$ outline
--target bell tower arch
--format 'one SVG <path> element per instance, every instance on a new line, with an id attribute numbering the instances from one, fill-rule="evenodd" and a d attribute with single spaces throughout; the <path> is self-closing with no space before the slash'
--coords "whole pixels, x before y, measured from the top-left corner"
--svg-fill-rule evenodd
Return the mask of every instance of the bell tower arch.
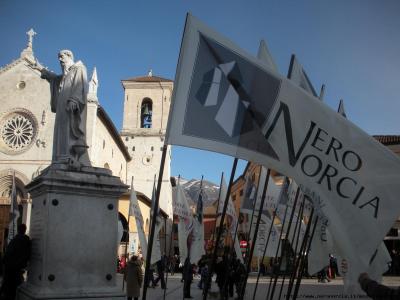
<path id="1" fill-rule="evenodd" d="M 147 76 L 136 77 L 122 80 L 122 84 L 124 89 L 124 106 L 123 123 L 121 136 L 132 158 L 128 165 L 127 177 L 129 182 L 131 177 L 134 176 L 134 188 L 144 194 L 151 199 L 154 179 L 154 176 L 158 176 L 160 166 L 162 150 L 164 143 L 174 81 L 153 75 L 151 70 Z M 163 181 L 160 199 L 160 207 L 172 218 L 172 190 L 170 182 L 170 171 L 171 151 L 169 146 L 164 169 Z"/>

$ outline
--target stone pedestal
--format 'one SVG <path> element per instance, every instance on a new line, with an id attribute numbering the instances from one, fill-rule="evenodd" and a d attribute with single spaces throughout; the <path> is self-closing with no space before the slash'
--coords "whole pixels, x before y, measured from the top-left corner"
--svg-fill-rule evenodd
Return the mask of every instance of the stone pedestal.
<path id="1" fill-rule="evenodd" d="M 32 240 L 32 252 L 27 281 L 18 291 L 17 299 L 122 299 L 126 297 L 120 286 L 116 285 L 118 201 L 120 195 L 127 191 L 127 186 L 121 182 L 119 178 L 112 176 L 108 170 L 90 167 L 84 168 L 79 172 L 69 170 L 61 165 L 52 165 L 26 187 L 32 196 L 32 205 L 30 229 L 30 236 Z"/>

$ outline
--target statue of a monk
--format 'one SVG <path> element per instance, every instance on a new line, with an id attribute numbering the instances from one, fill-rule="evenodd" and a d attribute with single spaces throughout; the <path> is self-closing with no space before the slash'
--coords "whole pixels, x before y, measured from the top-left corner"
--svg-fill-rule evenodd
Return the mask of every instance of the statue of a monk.
<path id="1" fill-rule="evenodd" d="M 51 110 L 56 114 L 54 130 L 52 163 L 67 163 L 73 166 L 90 165 L 87 153 L 86 134 L 86 108 L 88 88 L 86 66 L 80 61 L 74 62 L 73 53 L 69 50 L 63 50 L 59 52 L 58 57 L 62 70 L 62 74 L 58 75 L 43 68 L 36 63 L 33 67 L 41 72 L 41 77 L 45 79 L 50 83 L 51 95 Z"/>

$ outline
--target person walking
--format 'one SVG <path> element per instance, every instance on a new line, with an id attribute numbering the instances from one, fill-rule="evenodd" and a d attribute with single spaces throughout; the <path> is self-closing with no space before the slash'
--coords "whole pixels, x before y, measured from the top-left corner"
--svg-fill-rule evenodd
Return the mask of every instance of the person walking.
<path id="1" fill-rule="evenodd" d="M 328 276 L 332 279 L 335 279 L 338 274 L 338 272 L 337 259 L 331 254 L 329 254 L 329 262 L 330 276 Z"/>
<path id="2" fill-rule="evenodd" d="M 244 264 L 238 259 L 237 258 L 236 265 L 235 276 L 235 280 L 236 292 L 239 298 L 246 276 L 246 268 Z"/>
<path id="3" fill-rule="evenodd" d="M 191 284 L 193 280 L 193 268 L 189 258 L 188 256 L 185 260 L 184 267 L 183 265 L 183 270 L 182 274 L 183 274 L 184 287 L 183 292 L 184 298 L 193 298 L 191 295 Z"/>
<path id="4" fill-rule="evenodd" d="M 171 276 L 174 275 L 177 262 L 177 256 L 176 254 L 172 256 L 171 255 L 169 263 L 170 265 L 170 270 Z"/>
<path id="5" fill-rule="evenodd" d="M 227 257 L 225 253 L 222 258 L 218 256 L 216 267 L 216 282 L 218 286 L 220 294 L 220 300 L 224 300 L 228 298 L 228 285 L 229 267 Z"/>
<path id="6" fill-rule="evenodd" d="M 16 291 L 19 285 L 23 283 L 24 279 L 23 274 L 30 258 L 31 250 L 31 241 L 29 237 L 25 234 L 27 228 L 25 224 L 20 224 L 17 229 L 17 235 L 11 240 L 6 249 L 4 257 L 4 275 L 1 290 L 4 295 L 6 300 L 14 300 L 16 295 Z"/>
<path id="7" fill-rule="evenodd" d="M 124 271 L 124 279 L 126 283 L 126 291 L 127 299 L 130 300 L 135 299 L 133 300 L 138 300 L 140 296 L 140 290 L 142 285 L 143 279 L 143 274 L 140 261 L 139 261 L 137 256 L 133 255 L 129 261 L 128 262 L 126 267 Z"/>
<path id="8" fill-rule="evenodd" d="M 156 265 L 158 276 L 155 280 L 153 284 L 153 285 L 157 286 L 159 280 L 160 282 L 161 280 L 161 287 L 162 289 L 166 289 L 166 286 L 164 273 L 166 262 L 166 256 L 162 256 L 162 257 L 158 262 L 157 260 Z"/>
<path id="9" fill-rule="evenodd" d="M 151 287 L 154 288 L 158 285 L 157 284 L 155 281 L 154 275 L 155 265 L 153 264 L 151 264 L 149 268 L 149 276 L 148 274 L 147 282 L 145 283 L 147 287 Z"/>

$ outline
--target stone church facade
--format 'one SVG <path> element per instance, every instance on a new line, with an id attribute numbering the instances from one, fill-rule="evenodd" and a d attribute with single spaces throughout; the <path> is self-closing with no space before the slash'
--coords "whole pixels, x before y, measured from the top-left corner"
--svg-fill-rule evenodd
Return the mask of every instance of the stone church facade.
<path id="1" fill-rule="evenodd" d="M 19 221 L 27 224 L 29 229 L 31 206 L 30 195 L 25 191 L 25 186 L 51 163 L 55 114 L 50 110 L 50 88 L 48 82 L 40 78 L 40 73 L 29 66 L 35 59 L 32 47 L 32 37 L 30 37 L 27 47 L 22 51 L 19 58 L 0 69 L 0 151 L 0 252 L 2 252 L 9 222 L 10 194 L 14 173 L 16 183 L 20 217 Z M 107 114 L 100 104 L 97 95 L 98 80 L 95 68 L 90 76 L 87 109 L 87 120 L 86 127 L 89 156 L 92 165 L 109 169 L 125 183 L 130 185 L 132 176 L 145 221 L 149 219 L 154 174 L 158 175 L 161 154 L 172 91 L 172 82 L 167 80 L 152 81 L 147 84 L 136 84 L 134 78 L 122 82 L 125 89 L 124 112 L 124 127 L 120 134 Z M 172 215 L 170 172 L 170 152 L 166 164 L 160 207 L 165 218 Z M 129 205 L 129 193 L 122 196 L 119 202 L 120 217 L 123 224 L 127 224 Z M 147 116 L 145 128 L 137 120 L 143 117 L 142 104 L 152 104 L 146 107 L 151 114 Z M 131 219 L 129 232 L 134 234 L 136 230 L 135 222 Z"/>

